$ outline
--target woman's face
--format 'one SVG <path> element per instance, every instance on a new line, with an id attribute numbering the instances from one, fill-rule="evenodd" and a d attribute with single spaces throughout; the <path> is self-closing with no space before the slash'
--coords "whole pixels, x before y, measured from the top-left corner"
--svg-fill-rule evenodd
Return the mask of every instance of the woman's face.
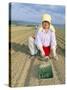
<path id="1" fill-rule="evenodd" d="M 49 29 L 50 25 L 50 23 L 46 21 L 42 22 L 42 25 L 43 29 Z"/>

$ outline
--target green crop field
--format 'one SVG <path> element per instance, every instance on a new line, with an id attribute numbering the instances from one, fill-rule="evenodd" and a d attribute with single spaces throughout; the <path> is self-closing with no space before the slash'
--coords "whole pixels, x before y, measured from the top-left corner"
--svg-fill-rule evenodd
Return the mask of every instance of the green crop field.
<path id="1" fill-rule="evenodd" d="M 20 25 L 16 26 L 17 25 L 12 25 L 11 27 L 11 31 L 9 30 L 11 36 L 11 40 L 9 41 L 11 45 L 11 49 L 9 51 L 11 55 L 11 59 L 8 60 L 11 60 L 10 67 L 11 65 L 11 71 L 10 69 L 11 73 L 10 72 L 11 76 L 11 85 L 12 87 L 25 86 L 36 86 L 45 85 L 49 85 L 64 84 L 65 82 L 65 58 L 64 60 L 65 52 L 64 54 L 65 50 L 65 31 L 62 29 L 61 31 L 58 27 L 56 30 L 57 44 L 58 42 L 57 48 L 57 52 L 59 59 L 58 61 L 53 60 L 55 59 L 50 59 L 51 64 L 52 66 L 53 74 L 53 78 L 45 79 L 39 79 L 37 76 L 37 69 L 39 64 L 43 62 L 37 59 L 39 58 L 35 57 L 31 57 L 28 47 L 28 37 L 33 35 L 34 33 L 34 26 L 24 26 Z"/>

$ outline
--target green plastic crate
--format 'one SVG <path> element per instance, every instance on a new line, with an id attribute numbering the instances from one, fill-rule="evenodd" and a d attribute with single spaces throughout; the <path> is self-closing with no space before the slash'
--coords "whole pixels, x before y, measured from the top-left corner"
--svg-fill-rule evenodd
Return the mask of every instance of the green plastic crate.
<path id="1" fill-rule="evenodd" d="M 38 73 L 38 78 L 41 79 L 52 78 L 53 76 L 52 68 L 50 63 L 45 63 L 40 65 L 39 64 Z"/>

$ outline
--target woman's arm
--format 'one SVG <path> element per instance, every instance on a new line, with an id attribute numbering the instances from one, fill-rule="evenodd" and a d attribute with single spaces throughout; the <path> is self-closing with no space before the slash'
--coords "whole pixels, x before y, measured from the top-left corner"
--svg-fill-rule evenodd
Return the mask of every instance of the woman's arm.
<path id="1" fill-rule="evenodd" d="M 41 52 L 42 56 L 46 55 L 45 54 L 43 50 L 43 47 L 41 39 L 41 32 L 38 32 L 35 40 L 36 44 L 38 48 Z"/>

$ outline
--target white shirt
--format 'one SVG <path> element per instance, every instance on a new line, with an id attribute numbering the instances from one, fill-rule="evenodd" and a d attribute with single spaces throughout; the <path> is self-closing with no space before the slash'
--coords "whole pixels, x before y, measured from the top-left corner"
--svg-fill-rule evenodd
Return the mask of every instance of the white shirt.
<path id="1" fill-rule="evenodd" d="M 56 39 L 55 32 L 53 32 L 49 29 L 47 32 L 43 29 L 42 31 L 38 31 L 37 35 L 35 39 L 35 43 L 37 46 L 41 45 L 46 47 L 51 46 L 51 48 L 56 47 Z"/>

